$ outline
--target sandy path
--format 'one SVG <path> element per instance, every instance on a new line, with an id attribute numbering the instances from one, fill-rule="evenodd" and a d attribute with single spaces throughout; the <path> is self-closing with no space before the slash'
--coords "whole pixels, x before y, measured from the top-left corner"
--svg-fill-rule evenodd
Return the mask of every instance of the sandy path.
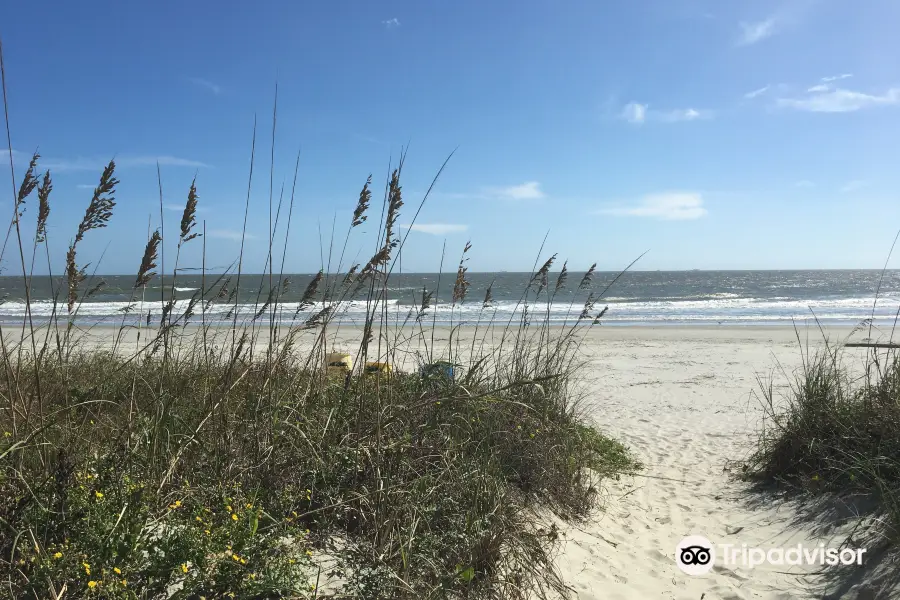
<path id="1" fill-rule="evenodd" d="M 770 374 L 778 361 L 790 370 L 802 361 L 794 333 L 791 329 L 639 329 L 617 330 L 611 328 L 593 337 L 587 347 L 592 365 L 591 396 L 594 417 L 604 430 L 628 444 L 645 464 L 645 477 L 632 477 L 608 483 L 608 507 L 592 524 L 565 530 L 565 541 L 558 563 L 578 599 L 655 598 L 676 599 L 751 598 L 796 598 L 821 597 L 822 579 L 809 575 L 809 567 L 728 568 L 718 565 L 704 576 L 688 576 L 679 570 L 674 561 L 675 546 L 686 535 L 704 535 L 715 544 L 730 543 L 769 547 L 802 544 L 812 547 L 825 539 L 813 537 L 811 528 L 790 525 L 792 507 L 785 505 L 748 506 L 746 488 L 725 470 L 729 461 L 745 456 L 760 420 L 759 402 L 749 395 L 757 386 L 757 373 Z M 871 591 L 854 590 L 852 597 L 871 597 Z"/>

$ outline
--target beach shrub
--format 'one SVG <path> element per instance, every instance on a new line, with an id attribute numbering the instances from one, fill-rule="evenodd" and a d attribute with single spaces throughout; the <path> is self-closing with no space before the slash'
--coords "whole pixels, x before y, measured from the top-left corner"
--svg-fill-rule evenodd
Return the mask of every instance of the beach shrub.
<path id="1" fill-rule="evenodd" d="M 895 540 L 900 522 L 900 357 L 895 350 L 871 350 L 862 370 L 846 364 L 843 347 L 828 346 L 813 355 L 805 354 L 803 363 L 786 394 L 778 394 L 770 381 L 761 386 L 765 418 L 757 447 L 743 467 L 747 478 L 813 494 L 833 494 L 866 499 L 867 510 L 880 517 L 865 521 L 877 537 Z"/>

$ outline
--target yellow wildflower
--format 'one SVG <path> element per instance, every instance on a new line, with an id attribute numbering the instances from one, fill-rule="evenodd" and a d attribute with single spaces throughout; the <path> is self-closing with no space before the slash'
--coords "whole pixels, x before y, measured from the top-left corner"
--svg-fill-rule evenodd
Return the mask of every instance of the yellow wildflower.
<path id="1" fill-rule="evenodd" d="M 57 552 L 52 556 L 56 559 L 59 559 L 63 557 L 63 555 L 61 552 Z"/>
<path id="2" fill-rule="evenodd" d="M 233 521 L 237 521 L 238 520 L 238 516 L 236 514 L 232 514 L 231 517 Z"/>
<path id="3" fill-rule="evenodd" d="M 88 575 L 92 574 L 91 573 L 90 565 L 88 563 L 84 562 L 83 565 L 85 572 Z"/>
<path id="4" fill-rule="evenodd" d="M 117 567 L 114 567 L 113 570 L 115 574 L 119 575 L 121 574 L 121 570 Z"/>
<path id="5" fill-rule="evenodd" d="M 204 532 L 207 536 L 211 535 L 211 533 L 209 529 L 205 529 L 207 530 L 204 530 Z"/>
<path id="6" fill-rule="evenodd" d="M 12 433 L 8 431 L 4 431 L 4 437 L 8 437 L 7 438 L 11 437 Z"/>
<path id="7" fill-rule="evenodd" d="M 95 588 L 98 584 L 98 582 L 93 580 L 90 581 L 89 580 L 87 584 L 90 589 L 91 589 Z"/>
<path id="8" fill-rule="evenodd" d="M 236 562 L 240 562 L 241 558 L 236 554 L 232 554 L 231 556 L 234 561 Z"/>
<path id="9" fill-rule="evenodd" d="M 306 552 L 307 555 L 311 557 L 312 555 L 313 557 L 313 551 L 308 549 Z"/>
<path id="10" fill-rule="evenodd" d="M 127 586 L 127 581 L 126 579 L 122 579 L 120 583 L 121 583 L 122 586 Z"/>
<path id="11" fill-rule="evenodd" d="M 103 493 L 99 491 L 95 491 L 95 495 L 97 499 L 101 499 L 105 496 L 104 495 Z"/>
<path id="12" fill-rule="evenodd" d="M 189 569 L 188 565 L 186 563 L 182 563 L 180 567 L 183 573 L 188 573 Z"/>
<path id="13" fill-rule="evenodd" d="M 228 512 L 232 512 L 233 510 L 231 506 L 230 505 L 226 505 L 226 509 Z"/>
<path id="14" fill-rule="evenodd" d="M 253 504 L 249 503 L 247 503 L 246 506 L 247 509 L 251 509 L 253 508 Z"/>

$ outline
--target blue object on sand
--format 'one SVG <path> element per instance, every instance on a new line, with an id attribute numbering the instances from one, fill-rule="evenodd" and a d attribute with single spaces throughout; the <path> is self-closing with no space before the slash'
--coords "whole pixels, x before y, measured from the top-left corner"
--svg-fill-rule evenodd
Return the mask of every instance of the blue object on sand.
<path id="1" fill-rule="evenodd" d="M 454 381 L 455 373 L 455 365 L 446 361 L 436 361 L 436 362 L 424 365 L 421 370 L 421 374 L 423 378 L 438 378 L 443 377 L 450 381 Z"/>

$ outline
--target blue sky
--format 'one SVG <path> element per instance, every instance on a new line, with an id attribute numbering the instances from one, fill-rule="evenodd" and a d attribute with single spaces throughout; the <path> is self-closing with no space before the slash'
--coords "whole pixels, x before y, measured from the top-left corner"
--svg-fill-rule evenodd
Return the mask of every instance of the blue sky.
<path id="1" fill-rule="evenodd" d="M 57 272 L 104 163 L 115 155 L 119 164 L 118 206 L 108 229 L 89 233 L 80 255 L 107 273 L 135 272 L 149 227 L 160 225 L 155 163 L 160 162 L 167 229 L 174 233 L 191 180 L 196 174 L 210 266 L 227 265 L 238 255 L 234 235 L 242 226 L 254 114 L 259 123 L 245 270 L 260 271 L 267 249 L 271 114 L 276 80 L 279 86 L 274 188 L 290 187 L 296 153 L 302 151 L 295 207 L 286 270 L 310 273 L 321 265 L 319 234 L 342 239 L 360 187 L 371 172 L 379 188 L 404 144 L 410 143 L 404 178 L 406 224 L 443 159 L 457 149 L 407 240 L 403 271 L 436 271 L 445 240 L 451 269 L 467 239 L 472 241 L 470 268 L 478 271 L 530 269 L 545 233 L 548 249 L 578 267 L 620 268 L 647 249 L 642 269 L 880 268 L 900 223 L 898 148 L 900 141 L 900 41 L 895 34 L 900 4 L 887 0 L 859 4 L 836 0 L 738 1 L 665 0 L 618 2 L 388 0 L 376 2 L 7 2 L 0 9 L 17 179 L 36 147 L 54 178 L 49 236 Z M 349 258 L 364 261 L 372 254 L 380 203 L 348 247 Z M 184 251 L 182 265 L 200 266 L 200 242 Z M 33 228 L 36 198 L 32 198 L 24 221 Z M 7 168 L 0 183 L 11 190 Z M 16 272 L 8 254 L 6 272 Z"/>

